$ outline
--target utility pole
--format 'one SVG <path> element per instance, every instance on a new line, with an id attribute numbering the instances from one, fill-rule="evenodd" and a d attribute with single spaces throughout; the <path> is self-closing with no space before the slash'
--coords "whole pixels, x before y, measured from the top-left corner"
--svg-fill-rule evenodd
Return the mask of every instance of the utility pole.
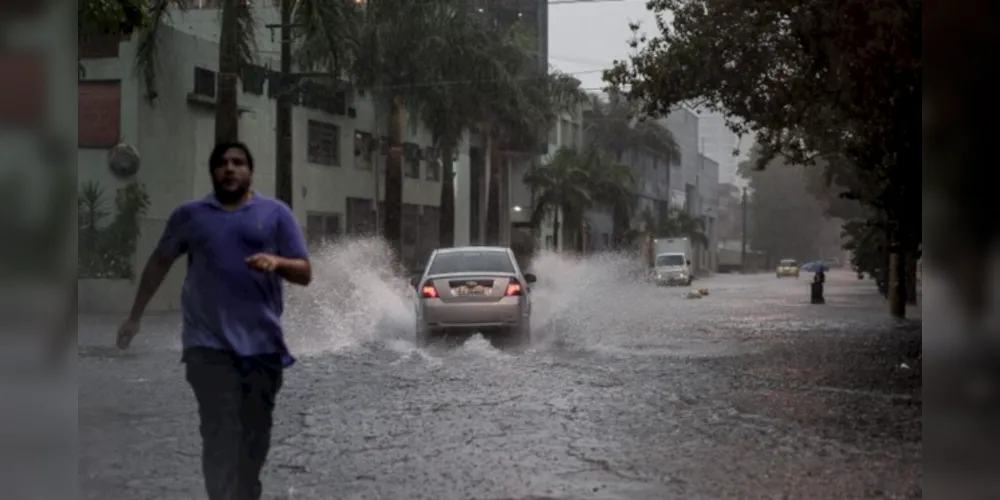
<path id="1" fill-rule="evenodd" d="M 280 7 L 280 24 L 279 28 L 280 44 L 280 72 L 276 104 L 276 157 L 275 161 L 276 189 L 276 196 L 290 207 L 293 203 L 293 181 L 292 114 L 291 91 L 292 87 L 291 28 L 291 20 L 294 0 L 281 0 Z"/>
<path id="2" fill-rule="evenodd" d="M 746 272 L 747 258 L 747 227 L 748 201 L 747 188 L 744 186 L 742 194 L 742 226 L 741 263 L 743 272 Z"/>

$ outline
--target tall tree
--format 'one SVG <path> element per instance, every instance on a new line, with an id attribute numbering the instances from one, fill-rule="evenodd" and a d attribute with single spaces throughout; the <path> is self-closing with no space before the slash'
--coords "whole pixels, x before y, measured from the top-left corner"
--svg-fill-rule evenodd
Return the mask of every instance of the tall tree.
<path id="1" fill-rule="evenodd" d="M 419 100 L 422 104 L 419 117 L 430 128 L 442 170 L 442 185 L 440 196 L 439 245 L 454 246 L 454 159 L 463 135 L 466 131 L 478 126 L 491 115 L 496 95 L 517 88 L 517 66 L 526 49 L 510 31 L 502 29 L 495 23 L 489 22 L 489 18 L 469 9 L 454 9 L 444 21 L 450 26 L 442 34 L 448 38 L 449 50 L 440 54 L 433 62 L 444 84 L 418 87 Z"/>
<path id="2" fill-rule="evenodd" d="M 884 212 L 888 221 L 892 262 L 899 263 L 901 254 L 915 250 L 920 240 L 921 187 L 920 146 L 922 71 L 921 0 L 870 3 L 862 0 L 806 0 L 798 3 L 779 0 L 653 0 L 648 4 L 656 13 L 672 12 L 673 23 L 661 25 L 661 34 L 649 40 L 634 40 L 641 50 L 627 62 L 620 62 L 604 76 L 609 82 L 629 87 L 629 97 L 643 102 L 646 113 L 662 114 L 683 101 L 700 99 L 738 119 L 729 124 L 739 132 L 753 133 L 762 148 L 757 167 L 764 167 L 776 156 L 787 156 L 793 163 L 807 165 L 824 154 L 841 154 L 877 188 L 856 195 L 862 202 Z M 894 316 L 905 316 L 901 289 L 894 285 L 889 307 Z M 894 284 L 902 280 L 902 267 L 894 264 Z"/>
<path id="3" fill-rule="evenodd" d="M 634 178 L 630 168 L 613 160 L 602 150 L 592 145 L 581 150 L 561 146 L 546 164 L 527 173 L 523 180 L 539 194 L 531 216 L 532 225 L 537 227 L 547 213 L 555 214 L 554 229 L 557 238 L 566 233 L 573 235 L 573 246 L 578 250 L 583 250 L 583 213 L 597 204 L 610 206 L 634 204 Z"/>
<path id="4" fill-rule="evenodd" d="M 593 181 L 592 174 L 599 166 L 597 152 L 593 149 L 583 152 L 567 147 L 560 147 L 545 164 L 528 172 L 523 180 L 539 194 L 534 204 L 531 221 L 533 227 L 538 227 L 546 214 L 554 213 L 553 234 L 553 245 L 558 248 L 561 235 L 568 232 L 576 236 L 582 220 L 583 212 L 592 206 L 594 201 L 592 190 Z M 569 227 L 567 232 L 563 226 Z"/>
<path id="5" fill-rule="evenodd" d="M 215 138 L 217 142 L 238 140 L 240 112 L 238 105 L 239 83 L 243 70 L 257 59 L 256 37 L 257 33 L 253 3 L 242 0 L 219 0 L 219 46 L 215 114 Z M 291 16 L 294 26 L 290 43 L 296 46 L 296 57 L 301 67 L 331 71 L 339 70 L 353 39 L 351 28 L 356 25 L 357 3 L 346 0 L 295 0 Z M 136 55 L 137 68 L 143 77 L 148 100 L 155 101 L 156 96 L 159 49 L 159 30 L 168 23 L 173 10 L 189 8 L 186 0 L 150 0 L 148 11 L 148 22 L 140 33 Z M 294 81 L 279 81 L 269 85 L 280 85 L 283 94 L 295 91 Z M 291 170 L 276 172 L 286 184 L 291 185 Z"/>
<path id="6" fill-rule="evenodd" d="M 588 140 L 609 153 L 619 163 L 625 162 L 625 153 L 632 150 L 637 150 L 650 153 L 660 158 L 666 166 L 679 162 L 680 158 L 679 148 L 672 134 L 668 129 L 657 122 L 640 118 L 638 106 L 628 100 L 620 90 L 611 88 L 606 96 L 592 95 L 590 109 L 585 118 Z M 630 224 L 633 214 L 634 204 L 617 203 L 612 205 L 612 242 L 617 247 L 624 244 L 630 231 Z"/>
<path id="7" fill-rule="evenodd" d="M 386 106 L 388 110 L 388 136 L 389 144 L 384 183 L 385 193 L 383 219 L 383 235 L 398 256 L 402 254 L 403 135 L 407 111 L 412 119 L 418 118 L 427 103 L 427 86 L 443 85 L 440 61 L 441 57 L 456 49 L 451 43 L 457 24 L 453 21 L 457 13 L 469 9 L 469 3 L 461 0 L 430 0 L 418 2 L 402 0 L 367 0 L 364 4 L 365 12 L 359 24 L 356 38 L 359 42 L 349 72 L 356 86 L 370 93 L 378 106 Z"/>
<path id="8" fill-rule="evenodd" d="M 692 215 L 687 211 L 676 208 L 670 208 L 665 217 L 661 218 L 656 226 L 658 235 L 665 237 L 683 237 L 690 238 L 693 243 L 707 246 L 709 242 L 707 236 L 704 231 L 704 224 L 703 220 Z"/>
<path id="9" fill-rule="evenodd" d="M 789 164 L 779 159 L 773 159 L 766 170 L 758 170 L 754 168 L 758 152 L 755 148 L 749 160 L 740 164 L 739 173 L 748 179 L 751 195 L 748 201 L 749 220 L 748 239 L 754 250 L 766 252 L 772 259 L 794 258 L 802 262 L 828 257 L 840 250 L 838 223 L 826 216 L 823 201 L 809 191 L 806 167 Z"/>

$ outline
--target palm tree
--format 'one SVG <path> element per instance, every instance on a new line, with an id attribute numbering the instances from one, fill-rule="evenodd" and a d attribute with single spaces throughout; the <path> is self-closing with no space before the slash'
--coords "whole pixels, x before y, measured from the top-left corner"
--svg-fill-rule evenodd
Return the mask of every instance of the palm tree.
<path id="1" fill-rule="evenodd" d="M 658 228 L 659 235 L 665 237 L 685 237 L 690 238 L 692 242 L 702 245 L 708 245 L 708 238 L 704 232 L 704 224 L 702 219 L 693 216 L 686 211 L 672 207 L 668 212 L 666 217 L 661 218 Z"/>
<path id="2" fill-rule="evenodd" d="M 574 229 L 574 235 L 582 220 L 582 213 L 593 205 L 594 197 L 592 193 L 594 164 L 598 160 L 593 150 L 582 153 L 572 148 L 560 147 L 546 164 L 527 172 L 523 181 L 538 193 L 531 216 L 531 227 L 538 227 L 546 213 L 554 213 L 553 229 L 554 235 L 554 245 L 558 248 L 562 222 Z M 560 222 L 560 212 L 564 220 Z"/>
<path id="3" fill-rule="evenodd" d="M 595 144 L 609 152 L 619 162 L 624 161 L 624 153 L 633 149 L 645 149 L 652 152 L 669 164 L 680 161 L 680 151 L 675 139 L 670 131 L 660 123 L 637 116 L 639 112 L 638 106 L 630 101 L 618 90 L 612 88 L 607 94 L 607 100 L 597 95 L 590 95 L 591 109 L 587 114 L 587 131 Z"/>
<path id="4" fill-rule="evenodd" d="M 586 123 L 588 138 L 598 147 L 606 151 L 619 163 L 625 162 L 625 152 L 632 150 L 648 151 L 662 159 L 664 164 L 669 165 L 679 162 L 680 156 L 679 147 L 670 131 L 657 122 L 635 118 L 639 108 L 633 103 L 629 102 L 621 92 L 611 88 L 607 95 L 607 100 L 597 95 L 591 95 L 591 109 L 586 115 Z M 630 231 L 630 222 L 635 204 L 627 204 L 611 205 L 613 226 L 612 235 L 613 244 L 618 247 L 624 244 Z"/>
<path id="5" fill-rule="evenodd" d="M 429 127 L 442 169 L 442 183 L 440 195 L 439 244 L 446 247 L 454 245 L 454 163 L 455 153 L 465 131 L 475 128 L 489 112 L 498 82 L 510 82 L 505 65 L 496 63 L 520 48 L 488 18 L 468 9 L 455 9 L 447 19 L 449 26 L 443 33 L 450 48 L 433 61 L 441 80 L 449 83 L 442 85 L 431 85 L 418 88 L 422 105 L 420 118 Z"/>
<path id="6" fill-rule="evenodd" d="M 215 114 L 215 138 L 217 142 L 235 140 L 239 138 L 238 84 L 242 69 L 254 61 L 256 53 L 256 26 L 252 3 L 245 0 L 220 0 L 220 12 L 219 65 L 218 69 Z M 282 0 L 282 2 L 294 2 L 292 17 L 295 34 L 290 42 L 296 46 L 296 57 L 303 67 L 337 71 L 351 46 L 351 30 L 356 24 L 357 3 L 350 0 Z M 148 100 L 155 100 L 156 94 L 157 58 L 159 54 L 158 31 L 169 18 L 173 9 L 187 9 L 186 0 L 151 0 L 146 27 L 139 33 L 136 60 L 137 68 L 144 80 Z M 291 172 L 279 172 L 279 175 L 291 176 Z M 287 87 L 281 90 L 287 92 L 293 90 Z"/>
<path id="7" fill-rule="evenodd" d="M 579 90 L 580 81 L 571 76 L 556 72 L 547 72 L 538 67 L 528 51 L 515 54 L 521 63 L 508 66 L 512 80 L 498 82 L 503 88 L 497 89 L 498 98 L 493 98 L 482 128 L 489 137 L 488 146 L 492 171 L 491 189 L 487 193 L 487 225 L 496 240 L 500 233 L 501 160 L 504 153 L 515 151 L 534 153 L 542 131 L 548 131 L 555 125 L 561 114 L 572 110 L 586 100 L 586 94 Z"/>
<path id="8" fill-rule="evenodd" d="M 386 161 L 383 235 L 397 254 L 402 255 L 402 176 L 404 118 L 408 111 L 411 121 L 417 122 L 432 98 L 443 94 L 429 91 L 431 87 L 442 85 L 442 62 L 451 59 L 462 47 L 453 46 L 455 40 L 469 32 L 458 21 L 466 15 L 470 5 L 464 0 L 428 0 L 417 2 L 405 0 L 366 0 L 364 17 L 359 24 L 356 38 L 359 42 L 349 71 L 356 87 L 371 93 L 377 105 L 388 105 L 389 154 Z"/>
<path id="9" fill-rule="evenodd" d="M 615 247 L 620 247 L 626 240 L 630 227 L 630 220 L 637 204 L 636 187 L 636 180 L 632 168 L 600 154 L 599 168 L 594 172 L 593 185 L 596 202 L 611 209 L 612 219 L 612 237 Z"/>

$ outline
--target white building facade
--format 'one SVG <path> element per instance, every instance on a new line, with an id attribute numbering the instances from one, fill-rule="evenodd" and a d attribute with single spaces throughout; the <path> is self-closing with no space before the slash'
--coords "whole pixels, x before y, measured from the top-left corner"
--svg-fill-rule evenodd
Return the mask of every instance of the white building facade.
<path id="1" fill-rule="evenodd" d="M 82 271 L 79 284 L 81 312 L 119 312 L 129 307 L 139 270 L 157 242 L 169 213 L 181 203 L 210 194 L 211 188 L 207 160 L 214 143 L 214 99 L 218 52 L 218 9 L 193 9 L 175 14 L 172 29 L 160 29 L 155 99 L 148 93 L 134 66 L 136 43 L 128 40 L 99 47 L 80 48 L 84 75 L 79 84 L 79 186 L 99 186 L 111 208 L 118 190 L 134 181 L 144 186 L 150 204 L 140 221 L 130 277 Z M 293 108 L 293 211 L 311 240 L 330 239 L 371 231 L 378 203 L 384 196 L 383 176 L 386 155 L 355 148 L 356 138 L 375 134 L 376 118 L 371 100 L 349 93 L 330 96 L 325 101 L 306 103 Z M 404 259 L 417 259 L 437 241 L 437 209 L 440 200 L 441 178 L 440 165 L 424 160 L 432 139 L 425 129 L 409 126 L 404 131 L 405 148 L 403 197 Z M 275 193 L 275 103 L 270 82 L 279 61 L 261 56 L 243 79 L 239 93 L 241 141 L 247 143 L 255 157 L 254 188 L 273 197 Z M 463 143 L 455 163 L 456 218 L 455 225 L 456 244 L 468 244 L 470 185 L 468 147 Z M 139 169 L 128 176 L 108 167 L 109 150 L 122 142 L 136 148 L 142 160 Z M 150 306 L 150 310 L 178 309 L 183 262 L 179 262 Z M 260 26 L 277 21 L 277 9 L 267 0 L 254 9 Z M 265 28 L 257 36 L 260 55 L 278 54 Z"/>

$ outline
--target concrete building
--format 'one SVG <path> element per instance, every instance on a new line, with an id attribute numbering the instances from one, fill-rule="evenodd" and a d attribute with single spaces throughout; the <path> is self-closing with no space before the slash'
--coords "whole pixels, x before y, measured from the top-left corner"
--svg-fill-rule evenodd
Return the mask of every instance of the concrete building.
<path id="1" fill-rule="evenodd" d="M 155 99 L 151 99 L 134 68 L 136 41 L 80 47 L 85 76 L 79 85 L 79 186 L 97 186 L 105 193 L 105 212 L 114 207 L 116 192 L 133 180 L 143 184 L 150 203 L 144 216 L 138 220 L 140 234 L 131 259 L 131 276 L 81 268 L 79 301 L 81 311 L 121 311 L 129 307 L 137 273 L 155 245 L 170 212 L 181 203 L 204 196 L 212 191 L 206 162 L 214 141 L 214 100 L 217 63 L 218 9 L 194 9 L 174 15 L 173 28 L 161 29 L 158 41 L 160 54 Z M 385 197 L 375 164 L 384 165 L 384 151 L 369 152 L 355 147 L 357 138 L 374 134 L 376 119 L 371 101 L 357 95 L 323 93 L 325 100 L 305 92 L 293 112 L 293 209 L 310 240 L 333 239 L 349 234 L 369 232 L 374 223 L 376 203 Z M 275 105 L 271 83 L 277 61 L 267 56 L 278 53 L 265 29 L 258 36 L 260 59 L 244 76 L 239 95 L 241 139 L 252 147 L 256 159 L 255 188 L 267 195 L 275 194 Z M 432 139 L 423 128 L 405 127 L 404 201 L 404 260 L 416 260 L 436 245 L 437 219 L 441 183 L 439 166 L 422 158 Z M 456 162 L 456 244 L 469 243 L 470 163 L 466 145 L 462 146 Z M 179 291 L 184 264 L 179 262 L 150 307 L 150 311 L 179 308 Z M 136 148 L 142 164 L 135 172 L 114 171 L 108 167 L 109 151 L 121 142 Z M 259 26 L 278 21 L 278 11 L 269 0 L 264 0 L 254 7 Z"/>
<path id="2" fill-rule="evenodd" d="M 546 154 L 540 156 L 530 155 L 520 158 L 512 158 L 511 167 L 510 211 L 513 230 L 530 231 L 528 223 L 533 212 L 536 195 L 523 181 L 524 176 L 530 169 L 545 164 L 560 147 L 581 148 L 584 143 L 584 135 L 583 123 L 586 105 L 580 105 L 576 109 L 562 113 L 555 125 L 547 135 L 546 146 Z M 572 247 L 572 241 L 567 241 L 567 237 L 572 235 L 572 231 L 563 224 L 556 239 L 555 224 L 557 214 L 560 221 L 564 221 L 563 213 L 559 210 L 547 213 L 535 230 L 536 248 L 559 251 Z"/>
<path id="3" fill-rule="evenodd" d="M 734 185 L 741 188 L 746 186 L 746 180 L 738 175 L 737 171 L 739 163 L 748 159 L 753 141 L 748 137 L 739 137 L 728 128 L 723 114 L 705 109 L 696 110 L 699 120 L 699 134 L 704 142 L 703 153 L 719 164 L 719 182 Z"/>
<path id="4" fill-rule="evenodd" d="M 719 171 L 719 164 L 703 155 L 704 143 L 700 134 L 699 118 L 695 112 L 684 107 L 679 107 L 660 120 L 674 136 L 681 153 L 681 159 L 676 168 L 672 168 L 670 174 L 671 206 L 685 211 L 692 216 L 702 220 L 708 237 L 712 242 L 718 211 L 718 201 L 717 190 Z M 695 268 L 704 271 L 713 271 L 717 264 L 717 257 L 712 256 L 715 247 L 695 244 L 695 257 L 692 264 Z"/>
<path id="5" fill-rule="evenodd" d="M 716 272 L 718 267 L 718 255 L 717 250 L 719 237 L 717 229 L 720 211 L 719 188 L 719 164 L 702 153 L 700 156 L 702 164 L 697 179 L 698 192 L 701 208 L 700 216 L 703 222 L 704 231 L 708 241 L 708 245 L 701 249 L 703 254 L 698 257 L 701 268 L 710 272 Z"/>

